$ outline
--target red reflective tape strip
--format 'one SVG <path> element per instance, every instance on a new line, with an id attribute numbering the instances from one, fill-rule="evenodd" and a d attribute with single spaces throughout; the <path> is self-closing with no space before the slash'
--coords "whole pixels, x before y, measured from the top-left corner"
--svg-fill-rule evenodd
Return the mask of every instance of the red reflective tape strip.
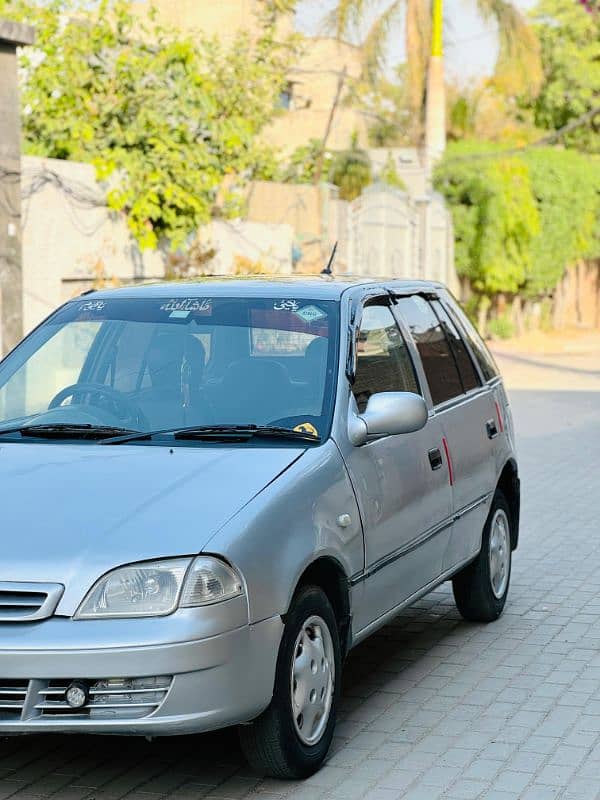
<path id="1" fill-rule="evenodd" d="M 443 437 L 442 440 L 447 462 L 448 466 L 449 478 L 450 485 L 453 485 L 454 481 L 454 477 L 452 461 L 449 450 L 449 446 L 445 437 Z"/>
<path id="2" fill-rule="evenodd" d="M 499 425 L 499 429 L 501 433 L 504 431 L 504 426 L 503 419 L 498 401 L 495 401 L 495 404 L 497 415 Z"/>

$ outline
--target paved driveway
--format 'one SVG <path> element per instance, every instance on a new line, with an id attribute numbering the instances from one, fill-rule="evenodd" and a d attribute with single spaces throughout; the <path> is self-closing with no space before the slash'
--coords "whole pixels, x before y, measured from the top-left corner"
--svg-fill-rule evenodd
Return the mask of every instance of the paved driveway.
<path id="1" fill-rule="evenodd" d="M 516 555 L 511 592 L 504 617 L 490 626 L 467 624 L 458 617 L 447 585 L 419 603 L 350 654 L 345 683 L 343 709 L 332 756 L 322 772 L 302 784 L 255 780 L 244 765 L 233 732 L 153 742 L 105 738 L 59 737 L 0 740 L 0 799 L 54 797 L 66 800 L 93 798 L 140 800 L 214 798 L 368 798 L 372 800 L 459 798 L 486 798 L 500 800 L 545 798 L 600 799 L 600 393 L 585 391 L 513 391 L 512 398 L 519 433 L 523 492 L 522 543 Z M 566 371 L 563 382 L 567 388 L 572 375 Z"/>

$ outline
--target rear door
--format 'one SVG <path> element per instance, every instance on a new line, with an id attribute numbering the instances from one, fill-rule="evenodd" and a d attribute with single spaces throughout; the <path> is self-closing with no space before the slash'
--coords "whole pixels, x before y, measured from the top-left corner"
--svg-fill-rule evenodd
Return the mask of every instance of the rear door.
<path id="1" fill-rule="evenodd" d="M 452 488 L 454 523 L 442 567 L 443 572 L 467 561 L 478 552 L 483 527 L 496 478 L 494 443 L 495 404 L 488 386 L 483 384 L 479 373 L 455 325 L 437 298 L 413 295 L 398 299 L 398 310 L 410 330 L 418 350 L 431 393 L 434 414 L 442 428 L 444 453 L 449 465 L 449 480 Z"/>

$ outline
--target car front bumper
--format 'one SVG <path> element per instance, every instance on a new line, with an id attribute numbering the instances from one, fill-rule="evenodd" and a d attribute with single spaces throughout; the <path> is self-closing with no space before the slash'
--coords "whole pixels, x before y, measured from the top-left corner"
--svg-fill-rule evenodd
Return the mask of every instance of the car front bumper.
<path id="1" fill-rule="evenodd" d="M 207 625 L 205 609 L 187 609 L 162 619 L 77 621 L 57 617 L 37 623 L 0 625 L 0 735 L 49 732 L 80 732 L 159 736 L 207 731 L 251 720 L 267 707 L 272 696 L 277 656 L 284 623 L 278 616 L 250 625 L 246 623 L 220 634 L 213 631 L 226 617 L 231 621 L 240 615 L 219 609 Z M 66 701 L 64 691 L 74 681 L 92 690 L 83 709 L 72 709 Z"/>

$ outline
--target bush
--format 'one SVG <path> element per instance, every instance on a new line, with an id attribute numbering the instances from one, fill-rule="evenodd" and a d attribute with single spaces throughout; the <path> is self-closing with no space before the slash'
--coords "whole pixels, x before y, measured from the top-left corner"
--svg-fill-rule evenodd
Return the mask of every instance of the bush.
<path id="1" fill-rule="evenodd" d="M 498 293 L 521 294 L 527 297 L 539 296 L 554 287 L 569 264 L 579 258 L 600 257 L 600 159 L 583 155 L 575 151 L 541 148 L 503 154 L 499 146 L 463 143 L 450 146 L 435 175 L 435 187 L 445 195 L 453 213 L 456 244 L 456 266 L 459 275 L 467 277 L 477 293 L 492 296 Z"/>
<path id="2" fill-rule="evenodd" d="M 508 339 L 513 337 L 515 333 L 515 329 L 512 320 L 506 315 L 502 315 L 488 321 L 487 328 L 489 334 L 491 338 L 500 339 Z"/>
<path id="3" fill-rule="evenodd" d="M 403 191 L 407 191 L 407 187 L 397 170 L 396 164 L 390 151 L 389 152 L 385 163 L 378 177 L 379 181 L 389 186 Z"/>
<path id="4" fill-rule="evenodd" d="M 357 198 L 372 181 L 372 174 L 371 163 L 368 153 L 359 147 L 356 135 L 354 135 L 349 149 L 338 152 L 334 155 L 330 168 L 329 179 L 333 184 L 339 187 L 339 197 L 343 200 L 351 201 Z"/>

